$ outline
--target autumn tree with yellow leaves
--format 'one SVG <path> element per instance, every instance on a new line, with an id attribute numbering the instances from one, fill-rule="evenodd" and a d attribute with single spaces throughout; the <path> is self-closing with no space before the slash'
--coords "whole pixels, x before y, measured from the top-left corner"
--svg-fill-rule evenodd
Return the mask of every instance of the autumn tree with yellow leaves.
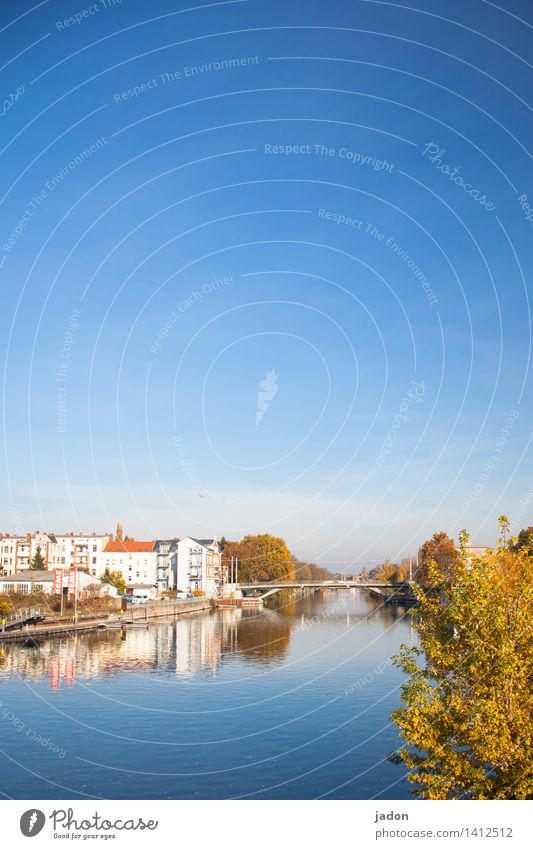
<path id="1" fill-rule="evenodd" d="M 466 531 L 461 534 L 458 558 L 444 569 L 433 560 L 428 562 L 428 585 L 416 588 L 419 604 L 413 617 L 420 648 L 404 646 L 395 661 L 409 677 L 402 687 L 403 706 L 391 714 L 406 744 L 391 756 L 392 760 L 407 766 L 409 779 L 415 786 L 414 793 L 428 799 L 525 799 L 533 797 L 533 622 L 533 557 L 527 547 L 517 548 L 515 539 L 508 539 L 509 520 L 501 516 L 502 537 L 497 548 L 480 557 L 470 556 Z"/>
<path id="2" fill-rule="evenodd" d="M 252 582 L 285 581 L 293 581 L 295 574 L 295 569 L 290 552 L 284 539 L 267 534 L 245 536 L 241 541 L 227 541 L 223 553 L 223 563 L 229 570 L 232 558 L 238 558 L 238 578 L 240 583 Z"/>

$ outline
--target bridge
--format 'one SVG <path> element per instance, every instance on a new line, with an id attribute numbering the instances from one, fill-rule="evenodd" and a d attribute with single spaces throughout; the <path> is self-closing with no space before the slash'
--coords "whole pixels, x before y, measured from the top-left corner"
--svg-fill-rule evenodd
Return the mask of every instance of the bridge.
<path id="1" fill-rule="evenodd" d="M 371 581 L 339 580 L 328 580 L 326 581 L 304 581 L 255 583 L 235 585 L 236 589 L 241 590 L 244 597 L 251 594 L 255 597 L 264 599 L 273 594 L 283 590 L 292 589 L 302 590 L 307 588 L 312 589 L 333 590 L 350 589 L 391 590 L 395 594 L 411 594 L 409 582 Z"/>

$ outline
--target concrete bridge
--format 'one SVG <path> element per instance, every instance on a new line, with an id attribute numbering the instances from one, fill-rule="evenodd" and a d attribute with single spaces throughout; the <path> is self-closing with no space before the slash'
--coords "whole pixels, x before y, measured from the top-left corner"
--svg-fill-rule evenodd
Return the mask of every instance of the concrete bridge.
<path id="1" fill-rule="evenodd" d="M 235 589 L 242 591 L 244 597 L 251 595 L 264 599 L 273 594 L 283 590 L 292 589 L 312 589 L 331 590 L 352 589 L 389 590 L 393 593 L 406 593 L 410 592 L 409 582 L 371 581 L 337 580 L 327 581 L 303 581 L 236 584 Z"/>

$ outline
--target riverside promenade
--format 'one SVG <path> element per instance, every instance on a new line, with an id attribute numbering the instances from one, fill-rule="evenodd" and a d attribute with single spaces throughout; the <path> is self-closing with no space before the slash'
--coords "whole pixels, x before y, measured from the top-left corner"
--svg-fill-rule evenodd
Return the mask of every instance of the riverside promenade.
<path id="1" fill-rule="evenodd" d="M 0 632 L 0 642 L 21 642 L 98 630 L 115 630 L 127 625 L 147 622 L 153 619 L 176 616 L 210 610 L 211 606 L 209 599 L 200 598 L 192 600 L 176 600 L 148 602 L 142 605 L 130 605 L 124 610 L 110 613 L 86 615 L 78 617 L 70 617 L 66 620 L 59 621 L 52 617 L 38 624 L 32 625 L 26 625 L 17 630 Z"/>

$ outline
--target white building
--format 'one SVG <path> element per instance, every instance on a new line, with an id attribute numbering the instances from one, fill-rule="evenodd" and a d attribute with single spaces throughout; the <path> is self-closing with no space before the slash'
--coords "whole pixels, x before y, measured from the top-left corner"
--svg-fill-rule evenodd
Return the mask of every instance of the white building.
<path id="1" fill-rule="evenodd" d="M 121 573 L 127 585 L 142 584 L 157 585 L 157 570 L 158 554 L 154 540 L 148 541 L 140 541 L 128 539 L 121 542 L 109 541 L 103 549 L 98 567 L 98 575 L 102 574 L 107 567 L 110 571 L 117 571 Z"/>
<path id="2" fill-rule="evenodd" d="M 156 540 L 155 544 L 155 548 L 157 552 L 157 559 L 156 580 L 158 592 L 163 592 L 176 588 L 175 581 L 174 557 L 177 550 L 178 538 L 167 540 Z"/>
<path id="3" fill-rule="evenodd" d="M 99 576 L 101 572 L 100 565 L 102 554 L 110 538 L 110 534 L 97 534 L 93 533 L 89 535 L 69 533 L 62 535 L 54 535 L 54 542 L 50 545 L 47 561 L 48 568 L 80 568 L 85 570 L 92 576 Z"/>
<path id="4" fill-rule="evenodd" d="M 48 564 L 51 550 L 55 539 L 53 534 L 37 532 L 33 534 L 18 535 L 0 535 L 0 574 L 9 575 L 29 569 L 31 561 L 39 548 L 46 563 Z"/>
<path id="5" fill-rule="evenodd" d="M 220 593 L 224 578 L 221 556 L 217 538 L 207 539 L 198 539 L 186 537 L 177 542 L 174 558 L 175 584 L 176 589 L 189 592 L 202 591 L 208 596 L 215 596 Z"/>
<path id="6" fill-rule="evenodd" d="M 80 534 L 70 533 L 61 535 L 37 532 L 20 536 L 0 535 L 0 574 L 7 575 L 14 574 L 29 568 L 32 559 L 39 549 L 48 569 L 59 568 L 82 568 L 95 577 L 99 574 L 98 565 L 102 552 L 110 538 L 110 534 Z"/>
<path id="7" fill-rule="evenodd" d="M 40 590 L 46 594 L 52 594 L 54 585 L 54 573 L 50 570 L 26 570 L 11 575 L 0 578 L 0 593 L 7 594 L 22 594 L 27 595 L 36 590 Z M 79 595 L 90 586 L 94 587 L 96 582 L 93 577 L 89 576 L 83 571 L 77 571 L 77 594 Z M 66 571 L 62 575 L 63 591 L 67 588 L 69 579 L 68 572 Z"/>
<path id="8" fill-rule="evenodd" d="M 18 546 L 25 540 L 25 537 L 19 537 L 11 535 L 2 535 L 0 537 L 0 575 L 9 575 L 14 574 L 17 570 Z"/>

